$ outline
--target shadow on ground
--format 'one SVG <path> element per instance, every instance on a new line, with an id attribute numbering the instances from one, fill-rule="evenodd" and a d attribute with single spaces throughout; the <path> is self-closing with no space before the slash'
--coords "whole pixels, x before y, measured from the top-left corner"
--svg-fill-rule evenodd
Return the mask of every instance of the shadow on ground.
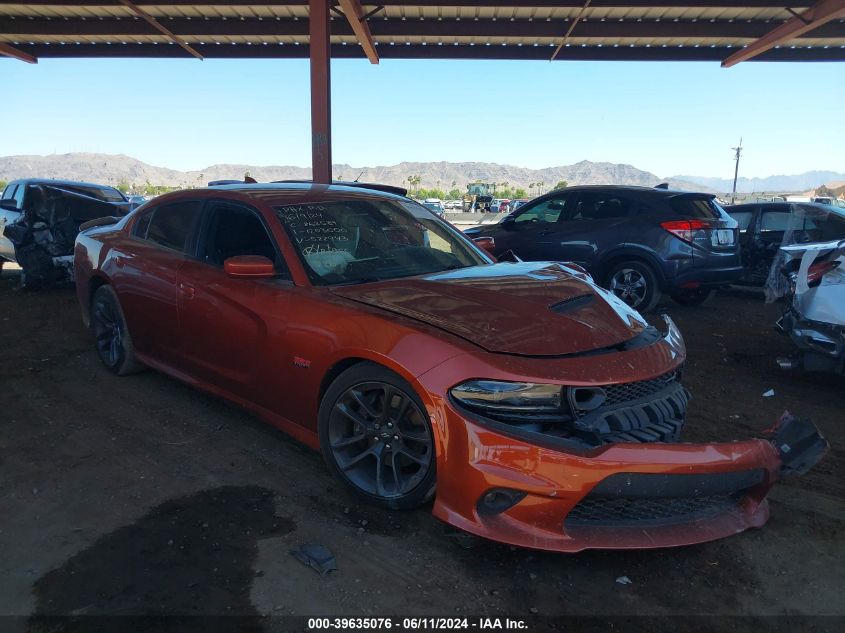
<path id="1" fill-rule="evenodd" d="M 168 629 L 213 631 L 232 630 L 233 619 L 194 616 L 238 614 L 237 630 L 260 630 L 259 617 L 249 599 L 254 573 L 252 566 L 258 552 L 258 539 L 290 533 L 296 526 L 292 520 L 275 516 L 272 491 L 256 486 L 227 486 L 168 501 L 154 508 L 136 522 L 111 532 L 42 577 L 34 585 L 38 607 L 28 623 L 30 632 L 77 631 L 110 631 L 123 628 L 113 616 L 152 616 L 148 618 L 132 618 L 132 631 L 159 631 Z M 186 616 L 161 620 L 162 616 Z"/>

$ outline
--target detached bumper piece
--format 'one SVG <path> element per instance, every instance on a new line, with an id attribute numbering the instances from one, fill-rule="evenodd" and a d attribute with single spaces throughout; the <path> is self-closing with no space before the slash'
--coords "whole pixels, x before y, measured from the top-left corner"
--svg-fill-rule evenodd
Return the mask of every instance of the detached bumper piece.
<path id="1" fill-rule="evenodd" d="M 778 424 L 769 432 L 774 436 L 770 441 L 778 451 L 781 462 L 781 477 L 804 474 L 819 462 L 829 449 L 829 444 L 819 431 L 815 425 L 807 421 L 801 421 L 785 411 Z"/>

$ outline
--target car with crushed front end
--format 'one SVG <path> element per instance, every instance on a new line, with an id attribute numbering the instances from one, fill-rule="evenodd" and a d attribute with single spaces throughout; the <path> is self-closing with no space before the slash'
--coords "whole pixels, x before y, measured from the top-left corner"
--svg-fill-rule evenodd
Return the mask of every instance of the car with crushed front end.
<path id="1" fill-rule="evenodd" d="M 813 425 L 790 419 L 771 436 L 730 443 L 678 444 L 689 396 L 681 381 L 685 352 L 682 336 L 669 318 L 659 330 L 576 266 L 550 262 L 495 262 L 453 227 L 403 195 L 356 185 L 284 183 L 232 185 L 165 194 L 116 222 L 84 229 L 77 238 L 75 256 L 76 287 L 84 322 L 92 328 L 100 358 L 110 371 L 122 376 L 147 366 L 241 405 L 322 453 L 330 471 L 357 496 L 388 509 L 413 508 L 432 500 L 435 516 L 473 534 L 516 545 L 562 551 L 590 548 L 642 548 L 690 544 L 730 535 L 767 521 L 767 491 L 784 473 L 809 469 L 826 447 Z"/>
<path id="2" fill-rule="evenodd" d="M 0 269 L 4 261 L 16 263 L 22 268 L 21 284 L 29 288 L 36 288 L 68 279 L 75 239 L 80 227 L 84 222 L 107 215 L 123 216 L 134 207 L 120 191 L 112 187 L 93 183 L 63 180 L 33 178 L 14 180 L 8 183 L 0 196 Z"/>

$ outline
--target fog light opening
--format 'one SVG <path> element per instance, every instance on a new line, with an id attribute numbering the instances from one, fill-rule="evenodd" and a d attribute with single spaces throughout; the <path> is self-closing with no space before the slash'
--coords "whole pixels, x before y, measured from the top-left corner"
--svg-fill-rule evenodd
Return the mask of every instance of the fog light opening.
<path id="1" fill-rule="evenodd" d="M 480 515 L 487 516 L 499 514 L 507 510 L 515 505 L 525 498 L 526 493 L 522 491 L 503 488 L 495 488 L 487 491 L 480 497 L 477 503 L 477 510 Z"/>

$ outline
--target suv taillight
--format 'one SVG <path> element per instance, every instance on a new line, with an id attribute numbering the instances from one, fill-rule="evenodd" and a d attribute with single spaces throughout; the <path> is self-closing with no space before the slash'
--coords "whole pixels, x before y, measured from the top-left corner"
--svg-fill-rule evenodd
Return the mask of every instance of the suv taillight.
<path id="1" fill-rule="evenodd" d="M 693 219 L 695 220 L 686 220 L 668 221 L 660 223 L 663 228 L 682 240 L 692 243 L 695 240 L 697 232 L 704 230 L 713 229 L 712 225 L 708 222 Z"/>
<path id="2" fill-rule="evenodd" d="M 838 267 L 840 263 L 837 259 L 832 261 L 819 262 L 811 265 L 808 270 L 807 281 L 808 285 L 812 285 L 816 283 L 820 283 L 822 277 L 827 273 Z"/>
<path id="3" fill-rule="evenodd" d="M 708 221 L 696 219 L 661 222 L 661 227 L 668 231 L 680 239 L 689 243 L 696 243 L 701 246 L 721 248 L 732 247 L 736 242 L 736 234 L 734 229 L 728 228 L 718 228 Z"/>

